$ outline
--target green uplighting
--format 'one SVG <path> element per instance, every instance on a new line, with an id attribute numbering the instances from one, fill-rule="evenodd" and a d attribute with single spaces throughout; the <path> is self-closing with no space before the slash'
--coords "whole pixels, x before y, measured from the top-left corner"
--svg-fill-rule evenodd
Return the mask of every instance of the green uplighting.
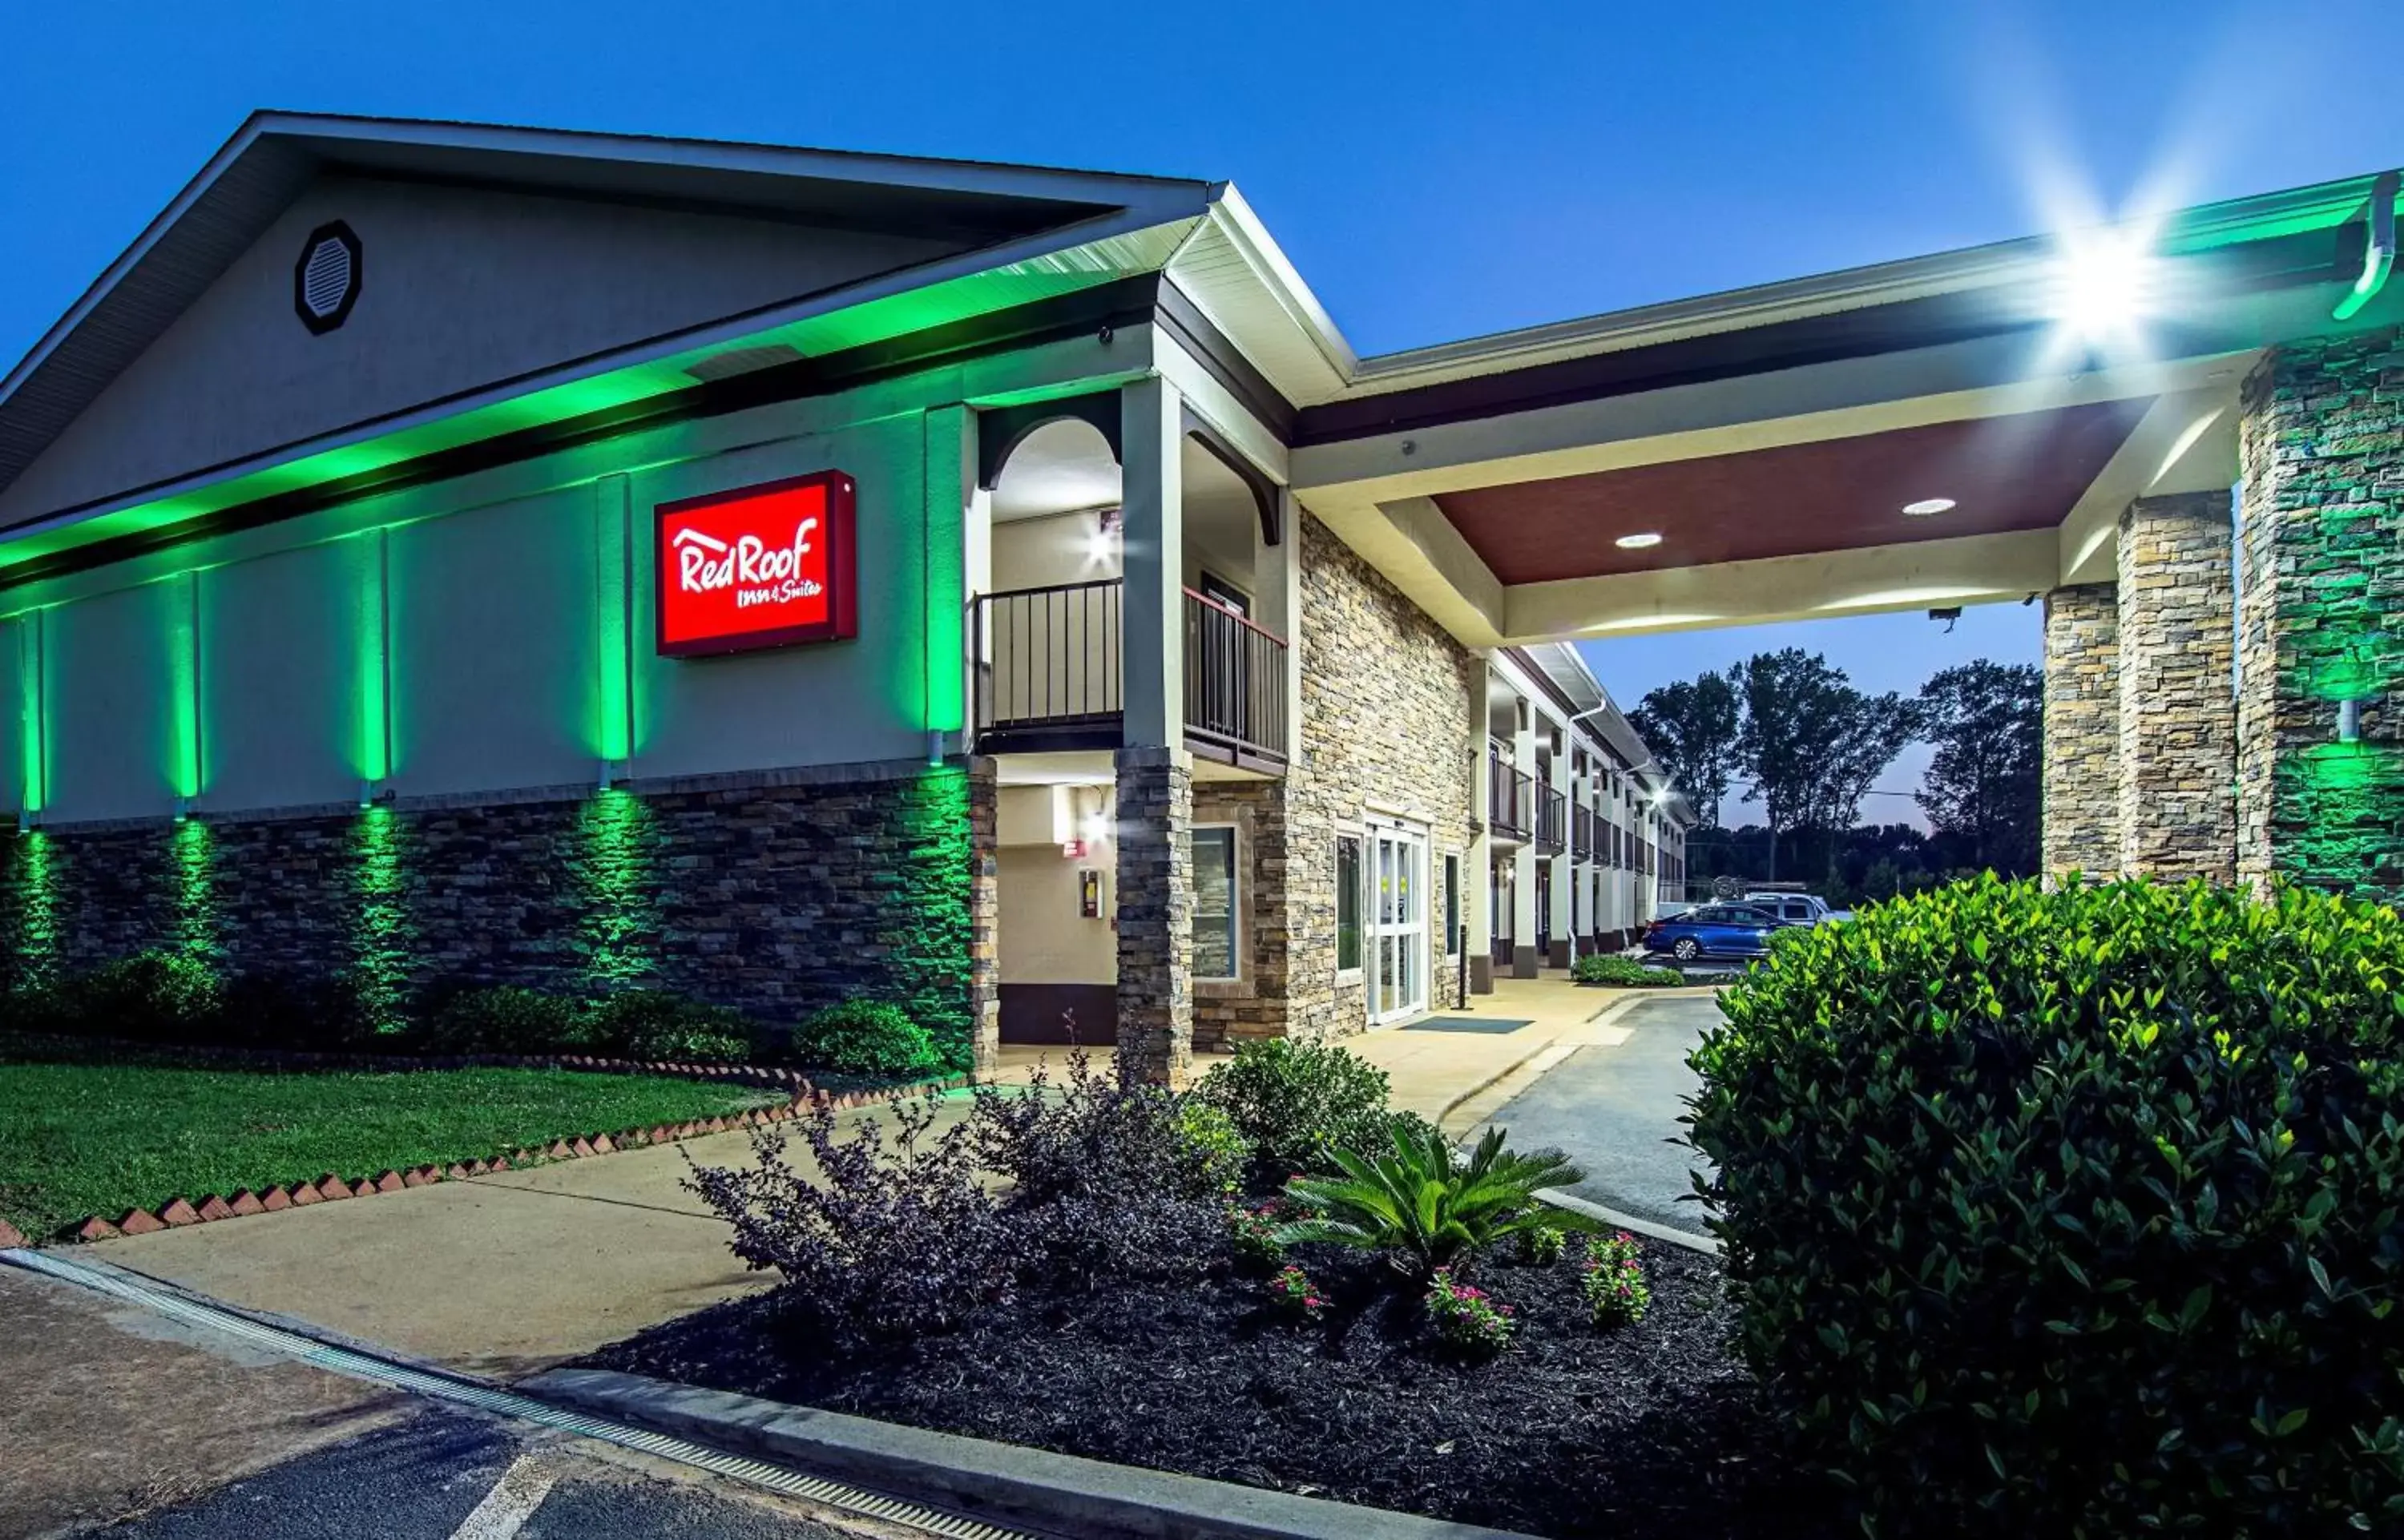
<path id="1" fill-rule="evenodd" d="M 56 964 L 58 946 L 58 878 L 55 851 L 50 836 L 37 830 L 21 836 L 14 852 L 15 945 L 19 966 L 23 975 L 34 980 L 45 977 Z"/>
<path id="2" fill-rule="evenodd" d="M 652 889 L 653 814 L 641 799 L 623 791 L 605 790 L 582 805 L 580 817 L 577 873 L 584 903 L 583 942 L 588 974 L 605 989 L 635 984 L 653 973 L 652 944 L 660 929 L 650 899 Z"/>
<path id="3" fill-rule="evenodd" d="M 214 833 L 204 821 L 193 819 L 176 823 L 171 837 L 171 851 L 175 881 L 177 945 L 184 954 L 202 960 L 215 960 L 218 950 L 215 884 Z"/>
<path id="4" fill-rule="evenodd" d="M 376 1021 L 388 1024 L 399 1020 L 406 992 L 409 958 L 412 938 L 405 894 L 406 875 L 400 822 L 389 807 L 376 806 L 360 811 L 354 837 L 353 882 L 355 906 L 352 959 L 361 984 L 363 1001 Z"/>
<path id="5" fill-rule="evenodd" d="M 21 712 L 22 809 L 28 815 L 42 813 L 48 804 L 48 763 L 49 717 L 44 681 L 44 611 L 34 609 L 21 618 L 18 625 L 19 702 Z"/>
<path id="6" fill-rule="evenodd" d="M 175 796 L 182 800 L 200 797 L 204 777 L 199 658 L 198 581 L 195 574 L 184 573 L 172 581 L 176 592 L 171 602 L 175 614 L 169 627 L 170 725 L 168 779 Z"/>
<path id="7" fill-rule="evenodd" d="M 594 679 L 594 719 L 589 739 L 593 751 L 605 764 L 615 765 L 629 760 L 634 750 L 634 642 L 631 631 L 631 509 L 625 477 L 604 477 L 596 493 Z"/>
<path id="8" fill-rule="evenodd" d="M 356 612 L 357 628 L 353 657 L 356 741 L 353 767 L 363 781 L 381 782 L 392 774 L 387 549 L 387 534 L 380 528 L 358 538 L 367 542 L 367 554 Z"/>
<path id="9" fill-rule="evenodd" d="M 880 343 L 1027 301 L 1092 287 L 1154 266 L 1167 258 L 1184 229 L 1181 225 L 1122 239 L 1109 259 L 1069 263 L 1048 256 L 958 277 L 678 354 L 556 385 L 355 443 L 340 445 L 174 495 L 0 541 L 0 577 L 8 566 L 104 539 L 153 533 L 224 510 L 285 494 L 357 479 L 361 495 L 371 493 L 377 476 L 431 455 L 528 429 L 558 426 L 610 412 L 637 413 L 647 403 L 693 388 L 687 367 L 727 349 L 784 341 L 810 357 Z"/>

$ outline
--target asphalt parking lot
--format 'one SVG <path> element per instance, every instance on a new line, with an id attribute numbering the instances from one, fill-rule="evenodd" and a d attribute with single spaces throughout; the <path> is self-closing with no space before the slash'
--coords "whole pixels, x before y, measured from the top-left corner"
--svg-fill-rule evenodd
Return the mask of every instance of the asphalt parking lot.
<path id="1" fill-rule="evenodd" d="M 1515 1148 L 1557 1147 L 1570 1154 L 1586 1175 L 1570 1193 L 1614 1211 L 1697 1236 L 1704 1233 L 1700 1206 L 1688 1197 L 1701 1158 L 1680 1142 L 1685 1099 L 1698 1083 L 1684 1062 L 1702 1034 L 1721 1019 L 1717 1003 L 1706 998 L 1642 1001 L 1617 1019 L 1631 1034 L 1623 1044 L 1580 1048 L 1496 1113 L 1491 1121 L 1508 1128 Z"/>

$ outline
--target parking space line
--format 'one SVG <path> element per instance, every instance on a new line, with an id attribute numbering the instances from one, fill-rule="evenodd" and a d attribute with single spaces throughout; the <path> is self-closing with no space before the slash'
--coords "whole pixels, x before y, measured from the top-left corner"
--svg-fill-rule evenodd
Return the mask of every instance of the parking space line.
<path id="1" fill-rule="evenodd" d="M 556 1476 L 528 1456 L 522 1455 L 513 1463 L 492 1490 L 454 1533 L 451 1540 L 512 1540 L 526 1520 L 540 1507 L 555 1482 Z"/>

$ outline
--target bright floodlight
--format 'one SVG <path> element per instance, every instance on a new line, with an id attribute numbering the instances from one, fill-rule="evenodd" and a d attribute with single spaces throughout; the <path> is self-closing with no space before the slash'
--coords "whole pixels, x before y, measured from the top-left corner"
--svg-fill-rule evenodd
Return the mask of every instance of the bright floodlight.
<path id="1" fill-rule="evenodd" d="M 2158 296 L 2159 264 L 2143 231 L 2102 231 L 2066 237 L 2052 289 L 2050 308 L 2055 318 L 2069 336 L 2089 343 L 2132 341 L 2140 324 L 2152 313 Z"/>

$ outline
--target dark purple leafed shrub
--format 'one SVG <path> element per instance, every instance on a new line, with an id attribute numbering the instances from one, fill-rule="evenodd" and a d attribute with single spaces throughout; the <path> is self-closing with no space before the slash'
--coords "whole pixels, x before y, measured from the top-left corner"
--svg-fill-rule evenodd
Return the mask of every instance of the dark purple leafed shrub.
<path id="1" fill-rule="evenodd" d="M 907 1337 L 949 1329 L 1027 1283 L 1084 1288 L 1111 1277 L 1163 1278 L 1197 1272 L 1226 1250 L 1226 1193 L 1250 1154 L 1227 1127 L 1186 1098 L 1152 1086 L 1111 1083 L 1072 1052 L 1068 1080 L 1055 1088 L 1041 1072 L 1024 1089 L 976 1089 L 961 1120 L 938 1134 L 934 1127 L 945 1099 L 932 1091 L 891 1099 L 888 1118 L 860 1117 L 848 1131 L 823 1107 L 797 1126 L 816 1170 L 815 1181 L 790 1159 L 784 1128 L 756 1130 L 757 1170 L 697 1168 L 689 1185 L 734 1226 L 734 1251 L 753 1267 L 780 1272 L 795 1303 L 837 1336 Z"/>
<path id="2" fill-rule="evenodd" d="M 1109 1273 L 1157 1277 L 1192 1269 L 1224 1244 L 1224 1204 L 1250 1156 L 1250 1150 L 1219 1110 L 1155 1085 L 1111 1080 L 1095 1071 L 1082 1049 L 1069 1050 L 1068 1076 L 1055 1093 L 1042 1065 L 1021 1092 L 978 1087 L 971 1125 L 984 1165 L 1010 1182 L 1012 1214 L 1036 1236 L 1035 1259 L 1055 1280 L 1082 1285 Z"/>
<path id="3" fill-rule="evenodd" d="M 846 1133 L 831 1105 L 820 1104 L 796 1124 L 755 1130 L 756 1169 L 696 1167 L 688 1185 L 735 1228 L 731 1249 L 752 1267 L 778 1271 L 794 1297 L 820 1324 L 835 1332 L 901 1337 L 950 1329 L 987 1305 L 1008 1298 L 1027 1263 L 1027 1231 L 981 1183 L 972 1130 L 965 1122 L 935 1135 L 932 1129 L 943 1099 L 930 1091 L 891 1100 L 891 1136 L 881 1120 L 862 1117 Z M 788 1127 L 799 1131 L 816 1178 L 789 1157 Z"/>

